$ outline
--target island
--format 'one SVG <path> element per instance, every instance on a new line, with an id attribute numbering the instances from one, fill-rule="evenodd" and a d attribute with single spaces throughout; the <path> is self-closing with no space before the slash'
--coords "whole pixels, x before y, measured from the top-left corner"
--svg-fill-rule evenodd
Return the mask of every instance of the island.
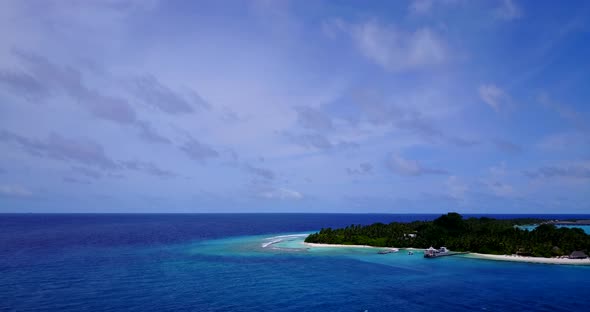
<path id="1" fill-rule="evenodd" d="M 417 248 L 424 249 L 434 246 L 440 247 L 444 246 L 450 250 L 463 253 L 469 252 L 469 256 L 486 259 L 551 263 L 576 264 L 590 264 L 590 259 L 586 256 L 590 247 L 590 236 L 580 228 L 557 227 L 555 222 L 548 222 L 542 219 L 497 219 L 486 217 L 464 219 L 459 213 L 452 212 L 441 216 L 432 221 L 416 221 L 408 223 L 393 222 L 388 224 L 378 223 L 367 225 L 352 225 L 338 229 L 325 228 L 306 237 L 305 243 L 317 246 L 357 246 L 391 248 Z M 523 225 L 540 224 L 530 231 L 519 227 Z"/>

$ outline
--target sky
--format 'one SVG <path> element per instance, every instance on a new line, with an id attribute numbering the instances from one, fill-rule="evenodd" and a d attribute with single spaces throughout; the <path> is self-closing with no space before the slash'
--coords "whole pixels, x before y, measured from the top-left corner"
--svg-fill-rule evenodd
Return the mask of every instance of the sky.
<path id="1" fill-rule="evenodd" d="M 303 212 L 382 213 L 590 213 L 590 5 L 589 1 L 458 0 L 366 1 L 183 1 L 173 0 L 35 1 L 5 0 L 0 2 L 0 212 Z"/>

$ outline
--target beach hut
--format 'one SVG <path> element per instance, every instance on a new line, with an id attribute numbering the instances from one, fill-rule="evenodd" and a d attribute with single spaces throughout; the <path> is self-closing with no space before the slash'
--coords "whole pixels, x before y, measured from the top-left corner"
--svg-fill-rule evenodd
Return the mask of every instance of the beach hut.
<path id="1" fill-rule="evenodd" d="M 571 253 L 569 257 L 571 259 L 584 259 L 588 258 L 588 254 L 587 256 L 583 251 L 575 251 Z"/>

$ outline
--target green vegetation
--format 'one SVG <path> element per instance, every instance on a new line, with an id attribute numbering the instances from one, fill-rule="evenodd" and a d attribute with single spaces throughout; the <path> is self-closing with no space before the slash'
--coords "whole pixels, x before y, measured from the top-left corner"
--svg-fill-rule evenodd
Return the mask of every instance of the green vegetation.
<path id="1" fill-rule="evenodd" d="M 558 228 L 552 224 L 543 224 L 531 231 L 519 229 L 516 225 L 540 223 L 546 220 L 532 219 L 523 219 L 501 220 L 483 217 L 465 219 L 458 213 L 449 213 L 431 221 L 418 221 L 410 223 L 400 223 L 394 222 L 389 224 L 377 223 L 367 226 L 353 225 L 340 229 L 326 228 L 317 233 L 309 235 L 304 241 L 311 243 L 357 245 L 367 245 L 379 247 L 408 247 L 423 248 L 444 246 L 454 251 L 467 251 L 491 254 L 512 254 L 517 253 L 534 256 L 547 257 L 567 255 L 576 250 L 590 250 L 590 236 L 581 229 L 575 228 Z"/>

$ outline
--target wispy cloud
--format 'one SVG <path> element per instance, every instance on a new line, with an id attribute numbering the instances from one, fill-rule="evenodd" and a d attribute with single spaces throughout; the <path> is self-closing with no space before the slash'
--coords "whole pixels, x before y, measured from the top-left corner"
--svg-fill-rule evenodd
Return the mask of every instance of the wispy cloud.
<path id="1" fill-rule="evenodd" d="M 510 153 L 519 153 L 522 151 L 522 147 L 519 145 L 510 141 L 502 139 L 493 139 L 492 142 L 496 148 L 502 151 Z"/>
<path id="2" fill-rule="evenodd" d="M 170 144 L 171 140 L 163 136 L 154 128 L 152 124 L 146 121 L 138 121 L 136 124 L 139 130 L 140 138 L 148 142 L 166 144 Z"/>
<path id="3" fill-rule="evenodd" d="M 457 176 L 451 175 L 453 176 L 449 176 L 445 182 L 445 186 L 447 187 L 448 193 L 449 196 L 454 199 L 461 200 L 465 200 L 466 195 L 469 190 L 469 186 Z"/>
<path id="4" fill-rule="evenodd" d="M 524 175 L 530 178 L 536 179 L 545 178 L 567 178 L 586 179 L 590 179 L 590 168 L 586 166 L 580 165 L 570 165 L 568 166 L 546 166 L 531 170 L 527 170 L 523 171 Z"/>
<path id="5" fill-rule="evenodd" d="M 124 161 L 120 163 L 124 168 L 129 170 L 142 172 L 159 177 L 165 178 L 170 177 L 174 177 L 178 175 L 171 171 L 163 169 L 159 167 L 155 164 L 151 162 L 138 161 L 137 159 L 132 161 Z"/>
<path id="6" fill-rule="evenodd" d="M 259 177 L 270 180 L 274 180 L 276 178 L 276 174 L 271 170 L 266 168 L 259 167 L 247 164 L 246 164 L 242 166 L 245 170 Z"/>
<path id="7" fill-rule="evenodd" d="M 374 92 L 359 92 L 353 96 L 355 105 L 359 106 L 356 116 L 360 121 L 369 123 L 376 126 L 387 126 L 411 135 L 414 135 L 429 143 L 442 143 L 462 147 L 469 147 L 477 145 L 480 141 L 473 139 L 461 137 L 448 133 L 436 125 L 435 121 L 430 118 L 414 106 L 401 106 L 398 101 L 387 99 L 382 95 Z"/>
<path id="8" fill-rule="evenodd" d="M 118 125 L 136 127 L 139 131 L 140 137 L 149 142 L 169 143 L 169 140 L 156 132 L 149 122 L 140 120 L 135 109 L 125 97 L 103 93 L 97 89 L 90 88 L 85 84 L 83 73 L 78 69 L 67 66 L 61 66 L 50 61 L 46 58 L 31 52 L 19 50 L 13 50 L 13 54 L 21 63 L 28 72 L 18 73 L 5 70 L 4 74 L 0 74 L 0 82 L 10 86 L 13 92 L 28 99 L 32 97 L 38 101 L 51 95 L 66 94 L 78 105 L 86 110 L 89 114 L 95 118 L 112 122 Z M 187 109 L 174 93 L 156 81 L 144 78 L 141 93 L 148 99 L 150 104 L 157 103 L 164 108 L 175 112 L 180 109 Z"/>
<path id="9" fill-rule="evenodd" d="M 409 176 L 436 175 L 444 175 L 448 174 L 448 171 L 441 169 L 437 169 L 423 166 L 419 161 L 410 159 L 406 159 L 398 155 L 393 155 L 388 159 L 387 164 L 392 171 L 400 175 Z"/>
<path id="10" fill-rule="evenodd" d="M 78 177 L 64 176 L 66 177 L 62 177 L 62 181 L 66 183 L 84 185 L 88 185 L 92 184 L 92 182 L 88 180 L 84 179 L 76 178 Z"/>
<path id="11" fill-rule="evenodd" d="M 185 96 L 175 91 L 161 83 L 158 79 L 151 75 L 143 75 L 132 80 L 131 85 L 132 85 L 131 89 L 134 94 L 145 103 L 160 110 L 160 111 L 171 114 L 193 113 L 195 111 L 195 107 L 199 109 L 207 109 L 210 107 L 208 103 L 199 96 L 196 92 L 192 91 L 190 95 L 190 100 Z"/>
<path id="12" fill-rule="evenodd" d="M 512 20 L 520 18 L 522 15 L 522 9 L 518 6 L 514 0 L 502 0 L 500 5 L 495 11 L 495 16 L 498 18 L 506 20 Z"/>
<path id="13" fill-rule="evenodd" d="M 94 141 L 86 139 L 76 139 L 66 138 L 58 134 L 52 133 L 44 140 L 32 139 L 4 130 L 0 130 L 0 142 L 5 142 L 15 144 L 32 156 L 50 158 L 67 161 L 72 161 L 76 163 L 95 167 L 107 170 L 115 169 L 119 167 L 117 163 L 111 159 L 106 155 L 102 146 Z"/>
<path id="14" fill-rule="evenodd" d="M 505 92 L 505 91 L 493 84 L 485 84 L 480 86 L 478 90 L 480 98 L 497 112 L 505 108 L 506 105 L 510 99 L 508 95 Z"/>
<path id="15" fill-rule="evenodd" d="M 542 93 L 537 96 L 537 100 L 544 106 L 558 113 L 560 117 L 569 122 L 571 126 L 575 127 L 579 130 L 584 131 L 590 133 L 590 125 L 588 122 L 588 116 L 583 112 L 578 111 L 567 104 L 556 101 L 550 97 L 546 93 Z"/>
<path id="16" fill-rule="evenodd" d="M 436 11 L 436 9 L 440 9 L 444 6 L 456 5 L 461 3 L 461 0 L 411 0 L 408 6 L 408 9 L 411 14 L 418 15 L 425 15 L 434 11 Z"/>
<path id="17" fill-rule="evenodd" d="M 443 38 L 432 29 L 427 27 L 411 30 L 407 30 L 395 25 L 382 23 L 374 19 L 357 24 L 351 24 L 340 21 L 327 21 L 333 27 L 324 27 L 333 31 L 342 30 L 353 40 L 356 46 L 363 55 L 371 61 L 389 71 L 402 71 L 420 69 L 445 63 L 450 59 L 449 47 Z"/>
<path id="18" fill-rule="evenodd" d="M 103 146 L 92 140 L 84 138 L 67 138 L 55 133 L 50 134 L 46 139 L 35 139 L 29 138 L 4 130 L 0 130 L 0 142 L 14 144 L 27 153 L 32 156 L 57 160 L 69 163 L 73 163 L 72 170 L 86 177 L 96 179 L 101 178 L 103 174 L 96 170 L 102 170 L 110 172 L 125 170 L 141 171 L 153 175 L 163 177 L 167 177 L 176 176 L 172 172 L 160 168 L 151 162 L 133 161 L 117 161 L 109 157 L 105 152 Z"/>
<path id="19" fill-rule="evenodd" d="M 333 125 L 332 121 L 329 116 L 314 108 L 306 106 L 298 106 L 294 108 L 297 113 L 298 122 L 303 128 L 320 131 L 324 131 L 332 129 Z"/>
<path id="20" fill-rule="evenodd" d="M 500 197 L 511 197 L 515 195 L 516 194 L 514 189 L 512 185 L 498 181 L 486 181 L 486 185 L 493 195 Z"/>
<path id="21" fill-rule="evenodd" d="M 295 134 L 293 133 L 285 132 L 283 135 L 292 143 L 298 145 L 307 149 L 327 151 L 337 149 L 341 150 L 346 149 L 354 149 L 360 147 L 357 143 L 349 141 L 332 141 L 325 136 L 319 133 L 299 133 Z"/>
<path id="22" fill-rule="evenodd" d="M 29 70 L 31 75 L 35 77 L 37 81 L 41 81 L 46 84 L 46 88 L 54 90 L 54 92 L 64 92 L 75 100 L 90 113 L 97 118 L 106 120 L 121 124 L 133 124 L 136 120 L 136 112 L 126 100 L 116 96 L 104 94 L 96 90 L 88 88 L 83 82 L 82 77 L 82 73 L 78 70 L 71 67 L 62 67 L 55 64 L 43 57 L 30 52 L 15 50 L 14 55 L 18 57 L 26 68 Z"/>
<path id="23" fill-rule="evenodd" d="M 124 1 L 25 2 L 8 0 L 0 4 L 0 126 L 0 182 L 14 188 L 18 185 L 49 200 L 32 203 L 30 210 L 77 206 L 54 204 L 78 198 L 94 198 L 96 189 L 105 194 L 104 205 L 130 211 L 137 194 L 156 194 L 164 200 L 145 209 L 213 210 L 262 211 L 309 210 L 371 212 L 403 204 L 408 211 L 427 211 L 435 200 L 444 209 L 471 209 L 476 212 L 513 212 L 518 205 L 562 211 L 553 199 L 567 197 L 572 207 L 587 207 L 587 167 L 590 131 L 584 75 L 588 8 L 577 2 L 539 5 L 521 0 L 498 0 L 487 3 L 458 0 L 410 0 L 400 3 L 354 2 L 311 5 L 295 1 L 266 1 L 225 6 L 134 0 Z M 507 163 L 490 169 L 490 164 Z"/>
<path id="24" fill-rule="evenodd" d="M 21 186 L 17 185 L 9 185 L 4 184 L 0 185 L 0 196 L 7 197 L 29 197 L 33 195 L 33 192 Z"/>
<path id="25" fill-rule="evenodd" d="M 102 173 L 96 170 L 90 168 L 78 166 L 74 166 L 70 169 L 76 173 L 85 177 L 86 177 L 94 179 L 99 179 L 103 176 Z"/>
<path id="26" fill-rule="evenodd" d="M 357 167 L 359 168 L 346 168 L 346 173 L 349 175 L 354 176 L 363 175 L 367 175 L 371 174 L 373 170 L 373 166 L 370 163 L 364 162 Z"/>
<path id="27" fill-rule="evenodd" d="M 0 83 L 15 93 L 31 101 L 46 97 L 49 92 L 44 84 L 35 77 L 25 72 L 18 71 L 6 70 L 0 70 Z"/>
<path id="28" fill-rule="evenodd" d="M 590 138 L 582 132 L 572 131 L 567 132 L 552 134 L 547 136 L 541 139 L 536 145 L 539 148 L 546 150 L 558 151 L 562 151 L 567 150 L 573 148 L 579 148 L 585 146 L 590 146 Z"/>
<path id="29" fill-rule="evenodd" d="M 220 155 L 216 150 L 209 146 L 200 142 L 194 138 L 189 138 L 189 140 L 184 143 L 180 148 L 183 152 L 192 159 L 200 162 L 204 162 L 205 160 L 214 158 L 218 158 Z"/>
<path id="30" fill-rule="evenodd" d="M 410 12 L 417 14 L 424 14 L 430 12 L 433 6 L 433 4 L 434 0 L 414 0 L 410 2 L 408 9 L 409 8 Z"/>
<path id="31" fill-rule="evenodd" d="M 299 192 L 294 190 L 283 188 L 269 188 L 259 192 L 258 195 L 259 197 L 267 199 L 290 200 L 300 200 L 305 197 Z"/>

